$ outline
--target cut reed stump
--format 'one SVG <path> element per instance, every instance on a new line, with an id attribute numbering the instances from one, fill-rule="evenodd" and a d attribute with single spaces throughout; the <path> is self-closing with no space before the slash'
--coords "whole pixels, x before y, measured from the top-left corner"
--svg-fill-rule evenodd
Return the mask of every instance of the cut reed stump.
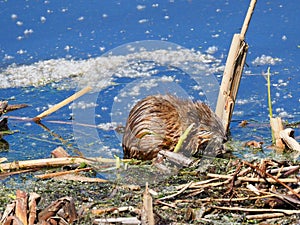
<path id="1" fill-rule="evenodd" d="M 288 148 L 292 150 L 296 150 L 296 151 L 300 152 L 300 144 L 295 140 L 293 136 L 294 136 L 293 133 L 294 135 L 294 130 L 290 128 L 287 128 L 287 129 L 280 131 L 279 135 L 280 135 L 281 138 Z"/>
<path id="2" fill-rule="evenodd" d="M 286 148 L 300 152 L 300 145 L 294 138 L 294 130 L 290 128 L 288 128 L 284 129 L 284 126 L 281 118 L 277 117 L 275 118 L 270 118 L 270 124 L 272 129 L 272 133 L 274 137 L 275 140 L 274 141 L 275 146 L 280 150 L 284 150 Z"/>
<path id="3" fill-rule="evenodd" d="M 245 62 L 248 49 L 248 45 L 245 41 L 245 36 L 256 4 L 256 0 L 251 0 L 244 22 L 242 29 L 240 34 L 234 34 L 231 45 L 228 55 L 221 85 L 218 98 L 216 109 L 216 113 L 219 118 L 221 118 L 226 132 L 228 132 L 231 119 L 235 103 L 240 81 Z"/>
<path id="4" fill-rule="evenodd" d="M 284 127 L 282 121 L 282 119 L 278 117 L 274 118 L 270 118 L 270 123 L 274 140 L 273 140 L 276 147 L 282 150 L 286 147 L 285 146 L 280 136 L 280 132 L 283 131 Z"/>

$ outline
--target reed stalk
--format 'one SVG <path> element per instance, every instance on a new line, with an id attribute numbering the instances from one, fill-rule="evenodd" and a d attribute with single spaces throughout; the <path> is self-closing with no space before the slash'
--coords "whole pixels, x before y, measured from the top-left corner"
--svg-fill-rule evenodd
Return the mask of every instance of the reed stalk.
<path id="1" fill-rule="evenodd" d="M 273 119 L 272 105 L 271 92 L 271 88 L 270 73 L 270 67 L 268 67 L 267 72 L 267 84 L 268 100 L 269 115 L 270 121 L 271 119 L 272 117 Z M 275 141 L 275 136 L 271 126 L 272 142 L 274 144 L 276 140 Z"/>

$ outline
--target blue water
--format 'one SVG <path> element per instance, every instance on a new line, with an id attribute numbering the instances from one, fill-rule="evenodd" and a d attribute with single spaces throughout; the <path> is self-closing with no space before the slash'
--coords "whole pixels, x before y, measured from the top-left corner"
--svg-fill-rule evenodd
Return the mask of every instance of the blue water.
<path id="1" fill-rule="evenodd" d="M 51 59 L 56 60 L 64 59 L 77 61 L 93 59 L 122 45 L 136 41 L 155 40 L 165 41 L 212 55 L 214 59 L 211 64 L 218 62 L 221 70 L 225 63 L 233 34 L 240 31 L 249 2 L 244 0 L 225 1 L 221 0 L 203 1 L 186 1 L 182 0 L 166 1 L 110 1 L 70 1 L 9 1 L 0 1 L 0 67 L 3 72 L 9 67 L 28 66 Z M 246 37 L 249 47 L 247 62 L 239 91 L 231 128 L 231 136 L 235 141 L 264 140 L 266 147 L 270 142 L 270 129 L 268 125 L 268 116 L 266 80 L 263 75 L 271 67 L 272 98 L 274 114 L 281 116 L 290 123 L 300 121 L 300 80 L 299 76 L 300 54 L 300 37 L 298 20 L 299 4 L 296 0 L 287 1 L 275 0 L 273 1 L 258 1 Z M 4 138 L 9 144 L 9 148 L 0 152 L 0 157 L 6 157 L 11 160 L 47 157 L 55 147 L 62 145 L 73 155 L 78 147 L 84 155 L 91 156 L 100 155 L 110 157 L 115 154 L 121 156 L 120 137 L 113 129 L 101 129 L 97 131 L 101 141 L 97 143 L 87 139 L 88 148 L 78 146 L 73 136 L 72 117 L 74 112 L 68 106 L 61 109 L 43 120 L 50 132 L 31 122 L 14 119 L 9 120 L 10 129 L 16 131 L 14 135 L 9 135 Z M 55 78 L 51 83 L 34 87 L 27 83 L 20 86 L 3 87 L 0 91 L 2 100 L 8 100 L 11 104 L 28 103 L 30 107 L 7 114 L 22 117 L 32 117 L 75 92 L 76 87 L 64 79 L 59 80 Z M 109 85 L 100 91 L 97 99 L 96 116 L 93 120 L 95 124 L 111 122 L 111 111 L 114 99 L 126 84 L 132 82 L 135 78 L 119 77 L 114 80 L 115 84 Z M 154 75 L 161 76 L 174 76 L 189 96 L 199 99 L 199 95 L 192 89 L 194 81 L 185 78 L 185 73 L 178 68 L 156 65 L 151 70 L 159 70 Z M 222 72 L 219 68 L 212 73 L 220 83 Z M 248 128 L 241 128 L 237 125 L 243 120 L 251 122 Z M 79 129 L 85 136 L 90 131 Z M 299 141 L 299 129 L 296 129 L 296 135 Z M 53 68 L 59 61 L 54 61 Z M 71 70 L 66 67 L 66 74 Z M 34 71 L 27 76 L 34 76 Z M 0 77 L 8 76 L 5 72 Z M 216 49 L 211 52 L 207 49 Z"/>

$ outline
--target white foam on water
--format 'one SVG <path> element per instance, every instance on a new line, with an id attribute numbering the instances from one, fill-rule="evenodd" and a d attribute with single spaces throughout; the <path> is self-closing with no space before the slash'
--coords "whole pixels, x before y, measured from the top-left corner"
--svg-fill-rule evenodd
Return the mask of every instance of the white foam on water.
<path id="1" fill-rule="evenodd" d="M 150 76 L 158 72 L 154 69 L 157 64 L 166 65 L 170 65 L 190 72 L 190 65 L 194 66 L 193 71 L 197 72 L 201 71 L 208 75 L 224 70 L 220 60 L 208 54 L 202 54 L 201 52 L 187 49 L 165 50 L 166 49 L 149 51 L 141 48 L 138 52 L 133 48 L 133 53 L 124 55 L 109 55 L 83 60 L 53 59 L 41 61 L 28 65 L 19 65 L 13 64 L 4 69 L 0 73 L 0 80 L 1 78 L 0 88 L 22 87 L 31 86 L 42 86 L 54 82 L 58 82 L 69 77 L 73 83 L 68 83 L 69 86 L 75 85 L 84 86 L 89 85 L 98 89 L 102 89 L 114 84 L 113 81 L 113 76 L 118 77 L 125 77 L 134 78 Z M 149 62 L 139 65 L 139 61 L 145 61 L 149 60 Z M 130 46 L 127 47 L 130 51 Z M 164 77 L 171 80 L 171 78 Z"/>
<path id="2" fill-rule="evenodd" d="M 105 131 L 111 130 L 115 130 L 117 127 L 117 123 L 113 122 L 110 122 L 106 123 L 101 123 L 97 125 L 97 127 L 103 130 L 107 130 Z"/>
<path id="3" fill-rule="evenodd" d="M 256 57 L 255 60 L 252 61 L 252 64 L 256 66 L 269 65 L 275 65 L 277 63 L 282 61 L 282 59 L 276 57 L 268 56 L 263 54 L 263 55 L 259 56 L 261 57 Z"/>
<path id="4" fill-rule="evenodd" d="M 80 109 L 84 109 L 98 106 L 99 105 L 93 102 L 77 101 L 79 102 L 74 102 L 69 105 L 69 109 L 75 109 L 79 108 Z"/>

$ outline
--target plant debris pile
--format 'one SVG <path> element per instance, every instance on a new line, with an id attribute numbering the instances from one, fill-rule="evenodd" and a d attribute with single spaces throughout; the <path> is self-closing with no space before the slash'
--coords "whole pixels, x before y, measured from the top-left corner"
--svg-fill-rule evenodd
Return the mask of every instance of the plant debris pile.
<path id="1" fill-rule="evenodd" d="M 146 224 L 173 224 L 177 222 L 192 224 L 212 224 L 216 222 L 254 223 L 263 221 L 268 223 L 297 224 L 300 218 L 299 170 L 300 166 L 287 162 L 278 162 L 273 160 L 265 159 L 258 162 L 248 162 L 237 159 L 231 160 L 215 159 L 205 172 L 198 172 L 193 168 L 184 168 L 175 175 L 161 182 L 144 186 L 109 182 L 103 183 L 57 180 L 50 179 L 46 180 L 38 180 L 32 184 L 28 190 L 29 194 L 24 191 L 16 190 L 16 199 L 11 203 L 7 204 L 6 209 L 1 216 L 1 224 L 11 224 L 13 220 L 19 222 L 15 224 Z M 51 182 L 47 190 L 38 189 L 42 182 L 45 187 L 46 182 Z M 81 171 L 80 177 L 89 172 Z M 41 194 L 33 193 L 34 189 Z M 41 202 L 37 201 L 41 197 Z"/>

